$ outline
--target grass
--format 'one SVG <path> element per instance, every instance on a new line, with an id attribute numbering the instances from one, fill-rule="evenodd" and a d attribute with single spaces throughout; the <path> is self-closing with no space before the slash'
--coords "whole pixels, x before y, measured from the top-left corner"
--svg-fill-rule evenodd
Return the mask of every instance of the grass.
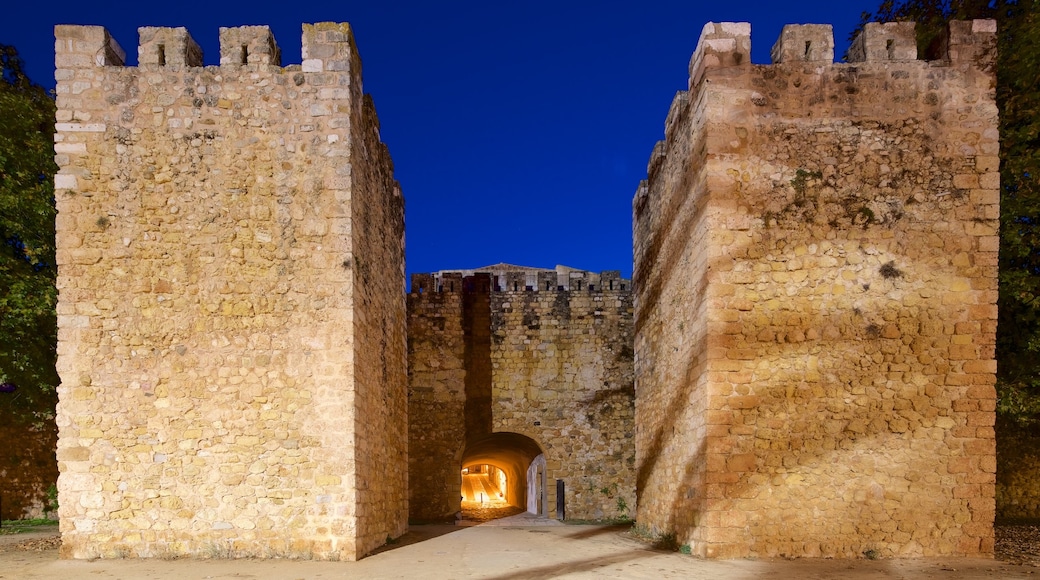
<path id="1" fill-rule="evenodd" d="M 8 535 L 32 532 L 37 531 L 40 527 L 57 525 L 58 521 L 44 518 L 35 518 L 37 519 L 13 520 L 5 520 L 0 523 L 0 534 L 4 535 Z"/>

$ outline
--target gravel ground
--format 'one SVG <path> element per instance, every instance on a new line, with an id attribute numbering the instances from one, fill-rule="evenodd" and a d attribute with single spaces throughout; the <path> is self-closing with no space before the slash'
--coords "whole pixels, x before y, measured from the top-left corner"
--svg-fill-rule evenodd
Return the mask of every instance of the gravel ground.
<path id="1" fill-rule="evenodd" d="M 1010 563 L 1029 565 L 1040 567 L 1040 525 L 996 525 L 995 559 Z"/>

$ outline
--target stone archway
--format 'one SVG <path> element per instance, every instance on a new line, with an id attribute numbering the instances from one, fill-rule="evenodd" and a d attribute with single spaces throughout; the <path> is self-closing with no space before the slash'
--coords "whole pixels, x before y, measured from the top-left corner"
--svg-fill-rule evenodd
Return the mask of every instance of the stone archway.
<path id="1" fill-rule="evenodd" d="M 529 437 L 518 433 L 502 432 L 479 437 L 468 443 L 462 457 L 461 468 L 466 469 L 474 466 L 485 465 L 493 466 L 505 474 L 505 487 L 502 491 L 504 500 L 511 505 L 525 509 L 529 512 L 541 515 L 546 515 L 545 464 L 546 460 L 540 445 Z"/>

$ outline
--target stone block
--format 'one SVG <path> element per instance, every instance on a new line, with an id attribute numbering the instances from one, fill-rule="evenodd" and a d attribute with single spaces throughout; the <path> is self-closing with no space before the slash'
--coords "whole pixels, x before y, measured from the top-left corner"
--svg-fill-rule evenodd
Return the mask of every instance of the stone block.
<path id="1" fill-rule="evenodd" d="M 780 36 L 772 48 L 771 57 L 773 63 L 816 62 L 831 64 L 834 60 L 834 51 L 833 30 L 831 25 L 809 24 L 805 25 L 784 25 Z"/>

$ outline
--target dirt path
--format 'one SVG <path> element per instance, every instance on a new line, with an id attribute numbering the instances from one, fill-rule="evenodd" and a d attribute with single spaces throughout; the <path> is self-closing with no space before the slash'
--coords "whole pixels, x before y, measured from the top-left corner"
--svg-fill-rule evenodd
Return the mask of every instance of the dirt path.
<path id="1" fill-rule="evenodd" d="M 178 580 L 248 578 L 260 580 L 354 578 L 466 578 L 494 580 L 569 578 L 695 579 L 718 580 L 850 578 L 854 579 L 939 579 L 946 580 L 1014 578 L 1040 578 L 1040 566 L 978 559 L 856 560 L 768 560 L 704 561 L 672 552 L 655 551 L 617 527 L 564 525 L 533 527 L 510 526 L 500 520 L 497 526 L 484 525 L 463 528 L 452 526 L 416 526 L 400 542 L 356 563 L 310 562 L 275 560 L 132 560 L 60 561 L 54 548 L 37 551 L 17 549 L 10 536 L 0 538 L 0 579 L 69 580 L 75 579 Z M 41 538 L 16 537 L 37 543 Z"/>

